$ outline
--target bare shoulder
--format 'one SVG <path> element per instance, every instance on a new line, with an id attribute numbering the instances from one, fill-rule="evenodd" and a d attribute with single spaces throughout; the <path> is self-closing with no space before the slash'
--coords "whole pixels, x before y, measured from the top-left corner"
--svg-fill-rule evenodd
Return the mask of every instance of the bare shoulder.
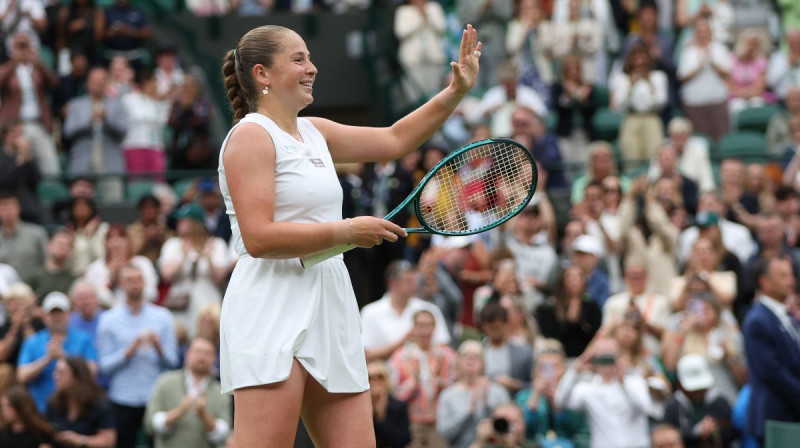
<path id="1" fill-rule="evenodd" d="M 275 151 L 274 144 L 270 135 L 263 127 L 255 123 L 243 123 L 235 128 L 232 132 L 225 146 L 224 151 L 223 160 L 226 165 L 230 162 L 235 164 L 242 163 L 249 164 L 252 160 L 263 159 L 265 155 L 274 157 Z"/>
<path id="2" fill-rule="evenodd" d="M 319 117 L 304 117 L 319 130 L 327 140 L 329 134 L 337 128 L 343 126 L 331 120 Z"/>

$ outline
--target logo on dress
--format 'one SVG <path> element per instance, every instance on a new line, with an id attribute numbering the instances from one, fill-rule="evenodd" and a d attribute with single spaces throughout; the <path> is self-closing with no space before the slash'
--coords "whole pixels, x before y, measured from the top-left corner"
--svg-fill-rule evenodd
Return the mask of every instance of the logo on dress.
<path id="1" fill-rule="evenodd" d="M 325 167 L 325 165 L 321 158 L 310 158 L 309 160 L 312 164 L 315 167 L 319 167 L 317 168 L 324 167 Z"/>
<path id="2" fill-rule="evenodd" d="M 295 145 L 289 144 L 287 145 L 283 145 L 284 149 L 288 152 L 286 153 L 294 153 L 298 151 L 298 149 Z"/>

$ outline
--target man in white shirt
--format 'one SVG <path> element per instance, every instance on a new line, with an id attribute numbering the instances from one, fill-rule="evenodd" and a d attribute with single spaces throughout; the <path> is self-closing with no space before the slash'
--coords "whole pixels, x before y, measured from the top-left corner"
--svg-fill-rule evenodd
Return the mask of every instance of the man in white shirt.
<path id="1" fill-rule="evenodd" d="M 516 275 L 520 288 L 531 293 L 533 306 L 538 306 L 544 299 L 544 295 L 548 293 L 554 280 L 557 269 L 558 256 L 553 246 L 549 243 L 547 234 L 544 230 L 539 205 L 528 205 L 513 221 L 513 226 L 511 232 L 505 236 L 505 243 L 512 255 L 516 270 Z"/>
<path id="2" fill-rule="evenodd" d="M 669 302 L 666 297 L 647 291 L 647 270 L 644 263 L 633 261 L 626 264 L 624 274 L 626 290 L 610 297 L 603 306 L 603 327 L 611 326 L 623 321 L 627 315 L 643 323 L 643 343 L 650 353 L 661 353 L 661 339 L 671 313 Z"/>
<path id="3" fill-rule="evenodd" d="M 787 45 L 787 49 L 774 52 L 770 60 L 767 73 L 767 83 L 777 95 L 780 99 L 784 99 L 791 87 L 800 87 L 800 30 L 796 29 L 791 29 L 787 31 L 785 36 Z"/>
<path id="4" fill-rule="evenodd" d="M 618 360 L 618 346 L 615 340 L 610 338 L 604 338 L 596 341 L 575 363 L 565 374 L 559 383 L 555 397 L 556 407 L 585 412 L 590 426 L 592 448 L 649 448 L 648 413 L 652 405 L 646 382 L 641 376 L 625 373 Z M 589 381 L 579 381 L 579 373 L 590 370 L 593 372 Z"/>
<path id="5" fill-rule="evenodd" d="M 413 326 L 413 316 L 419 309 L 426 309 L 432 313 L 436 321 L 436 328 L 433 339 L 435 344 L 450 344 L 450 339 L 444 319 L 440 310 L 434 305 L 415 296 L 419 282 L 417 270 L 413 264 L 404 260 L 399 260 L 391 263 L 387 269 L 387 276 L 388 291 L 381 299 L 364 307 L 361 311 L 362 327 L 362 340 L 368 362 L 378 359 L 386 360 L 407 341 Z"/>
<path id="6" fill-rule="evenodd" d="M 712 213 L 719 217 L 718 224 L 720 228 L 723 245 L 727 250 L 736 255 L 740 262 L 745 263 L 756 250 L 756 245 L 748 229 L 744 226 L 734 223 L 723 218 L 725 215 L 721 199 L 715 193 L 704 193 L 700 198 L 698 205 L 698 215 L 702 212 Z M 695 225 L 684 230 L 681 234 L 679 241 L 679 259 L 683 264 L 687 261 L 693 246 L 701 233 L 701 227 Z"/>

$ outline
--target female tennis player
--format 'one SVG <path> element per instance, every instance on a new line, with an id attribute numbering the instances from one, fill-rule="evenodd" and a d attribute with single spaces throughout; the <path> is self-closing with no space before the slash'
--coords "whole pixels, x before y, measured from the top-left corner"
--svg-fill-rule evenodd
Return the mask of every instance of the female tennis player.
<path id="1" fill-rule="evenodd" d="M 482 45 L 470 24 L 463 32 L 458 62 L 451 62 L 453 82 L 429 101 L 388 128 L 350 127 L 320 118 L 298 118 L 298 113 L 313 101 L 313 85 L 317 72 L 303 38 L 291 30 L 276 26 L 263 26 L 249 31 L 225 57 L 222 71 L 229 99 L 235 114 L 235 123 L 222 145 L 219 168 L 220 185 L 232 226 L 235 248 L 240 257 L 225 295 L 221 321 L 221 372 L 223 391 L 234 394 L 236 447 L 292 447 L 300 415 L 317 447 L 375 447 L 365 355 L 361 344 L 359 313 L 349 277 L 341 255 L 304 270 L 298 258 L 348 243 L 367 248 L 406 235 L 402 228 L 386 220 L 366 216 L 341 220 L 342 193 L 334 168 L 334 162 L 367 162 L 397 159 L 415 150 L 440 127 L 477 80 Z"/>

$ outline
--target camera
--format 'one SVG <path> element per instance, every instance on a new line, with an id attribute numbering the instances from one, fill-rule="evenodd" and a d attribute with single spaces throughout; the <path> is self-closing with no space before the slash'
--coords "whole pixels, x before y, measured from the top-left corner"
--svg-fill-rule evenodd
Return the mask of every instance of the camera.
<path id="1" fill-rule="evenodd" d="M 493 427 L 496 434 L 505 434 L 509 433 L 510 429 L 510 425 L 508 420 L 502 417 L 498 417 L 493 419 Z"/>

